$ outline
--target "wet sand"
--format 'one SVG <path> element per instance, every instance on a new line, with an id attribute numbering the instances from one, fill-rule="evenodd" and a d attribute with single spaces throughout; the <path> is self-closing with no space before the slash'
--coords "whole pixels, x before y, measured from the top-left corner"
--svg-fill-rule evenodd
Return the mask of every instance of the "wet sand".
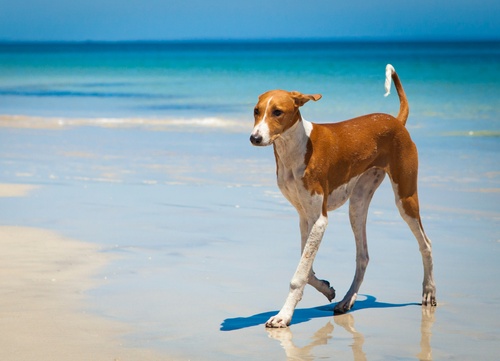
<path id="1" fill-rule="evenodd" d="M 288 330 L 266 330 L 262 324 L 282 306 L 299 254 L 298 220 L 295 210 L 282 198 L 275 184 L 273 150 L 250 148 L 246 132 L 219 131 L 178 132 L 129 127 L 113 128 L 95 125 L 56 130 L 5 127 L 2 132 L 1 211 L 0 243 L 1 267 L 1 358 L 15 360 L 43 359 L 52 360 L 159 360 L 163 359 L 218 360 L 309 360 L 324 359 L 347 360 L 428 359 L 443 360 L 496 360 L 499 341 L 500 292 L 496 286 L 499 247 L 498 165 L 495 159 L 495 139 L 447 137 L 434 141 L 416 129 L 411 129 L 420 146 L 420 194 L 424 227 L 433 241 L 438 303 L 436 311 L 420 308 L 422 269 L 418 246 L 394 206 L 392 191 L 386 181 L 376 193 L 369 213 L 368 232 L 370 262 L 357 304 L 350 314 L 332 317 L 333 306 L 347 290 L 354 274 L 355 247 L 345 206 L 330 214 L 329 226 L 314 266 L 319 278 L 327 278 L 337 290 L 337 297 L 332 304 L 308 286 Z"/>
<path id="2" fill-rule="evenodd" d="M 14 197 L 25 196 L 31 191 L 37 188 L 37 186 L 24 184 L 0 184 L 0 198 L 3 197 Z"/>

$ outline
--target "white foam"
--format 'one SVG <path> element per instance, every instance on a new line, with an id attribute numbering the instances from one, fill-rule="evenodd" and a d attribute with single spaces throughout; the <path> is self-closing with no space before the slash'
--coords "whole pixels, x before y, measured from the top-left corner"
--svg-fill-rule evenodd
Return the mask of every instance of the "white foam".
<path id="1" fill-rule="evenodd" d="M 151 130 L 159 130 L 163 131 L 174 130 L 178 131 L 184 129 L 191 131 L 202 130 L 221 130 L 237 132 L 246 132 L 250 130 L 250 123 L 233 119 L 225 119 L 216 117 L 196 118 L 167 118 L 163 119 L 157 118 L 80 118 L 48 117 L 15 116 L 5 115 L 0 115 L 0 127 L 19 128 L 31 128 L 58 129 L 70 127 L 89 126 L 112 128 L 122 128 L 139 127 Z"/>

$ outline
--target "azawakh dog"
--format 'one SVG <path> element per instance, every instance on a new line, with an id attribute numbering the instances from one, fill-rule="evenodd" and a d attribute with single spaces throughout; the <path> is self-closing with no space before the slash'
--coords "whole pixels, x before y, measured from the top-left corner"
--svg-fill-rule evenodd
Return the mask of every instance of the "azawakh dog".
<path id="1" fill-rule="evenodd" d="M 302 118 L 299 108 L 310 100 L 317 101 L 322 97 L 318 94 L 308 95 L 296 91 L 272 90 L 261 95 L 254 109 L 255 124 L 249 140 L 256 146 L 273 145 L 277 168 L 277 183 L 284 196 L 297 209 L 300 219 L 301 247 L 302 251 L 299 263 L 291 281 L 289 294 L 279 313 L 266 321 L 266 327 L 286 327 L 290 324 L 295 307 L 302 297 L 305 286 L 308 282 L 331 301 L 335 296 L 335 291 L 328 281 L 318 279 L 313 270 L 313 263 L 328 222 L 327 212 L 338 208 L 349 199 L 349 216 L 356 243 L 356 269 L 353 281 L 346 295 L 334 308 L 335 313 L 344 313 L 351 309 L 356 299 L 369 259 L 367 248 L 366 227 L 367 213 L 372 196 L 387 174 L 391 181 L 399 211 L 418 241 L 424 267 L 422 306 L 436 306 L 431 242 L 424 232 L 420 216 L 417 189 L 418 157 L 416 148 L 405 125 L 409 112 L 408 101 L 397 73 L 391 65 L 387 65 L 385 86 L 388 96 L 392 78 L 400 100 L 400 108 L 397 117 L 380 113 L 366 115 L 338 123 L 324 124 L 311 123 Z"/>

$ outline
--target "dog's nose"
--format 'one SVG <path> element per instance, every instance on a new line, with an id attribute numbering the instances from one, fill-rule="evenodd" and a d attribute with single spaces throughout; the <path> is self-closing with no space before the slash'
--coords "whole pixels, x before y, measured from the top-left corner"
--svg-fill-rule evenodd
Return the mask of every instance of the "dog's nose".
<path id="1" fill-rule="evenodd" d="M 250 141 L 253 145 L 257 145 L 261 144 L 262 140 L 263 140 L 262 136 L 258 135 L 253 135 L 253 133 L 250 137 Z"/>

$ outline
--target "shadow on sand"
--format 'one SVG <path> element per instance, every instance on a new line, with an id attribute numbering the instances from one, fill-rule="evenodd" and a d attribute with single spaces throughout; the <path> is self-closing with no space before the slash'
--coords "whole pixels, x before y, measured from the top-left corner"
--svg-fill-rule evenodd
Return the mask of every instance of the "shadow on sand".
<path id="1" fill-rule="evenodd" d="M 220 328 L 221 331 L 231 331 L 265 324 L 266 321 L 272 316 L 277 314 L 279 310 L 256 314 L 248 317 L 227 318 L 223 321 Z M 291 325 L 309 321 L 316 318 L 328 317 L 332 317 L 335 303 L 327 305 L 304 309 L 296 309 L 292 319 Z M 376 297 L 368 295 L 358 295 L 363 296 L 367 299 L 361 300 L 358 299 L 352 308 L 349 312 L 350 313 L 363 309 L 378 308 L 391 308 L 411 306 L 420 306 L 420 303 L 405 303 L 401 304 L 387 303 L 377 301 Z"/>

